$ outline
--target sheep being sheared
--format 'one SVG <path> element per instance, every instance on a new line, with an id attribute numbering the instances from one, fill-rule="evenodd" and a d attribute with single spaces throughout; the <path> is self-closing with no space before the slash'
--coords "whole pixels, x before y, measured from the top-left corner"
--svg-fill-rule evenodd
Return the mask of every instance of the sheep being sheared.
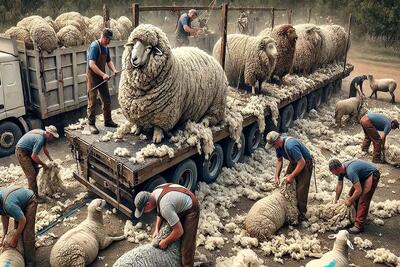
<path id="1" fill-rule="evenodd" d="M 248 213 L 245 220 L 245 227 L 250 236 L 255 237 L 260 241 L 266 240 L 274 234 L 286 221 L 290 224 L 294 224 L 298 222 L 298 212 L 295 187 L 295 182 L 289 185 L 284 185 L 278 190 L 276 190 L 270 195 L 261 199 L 254 204 Z"/>
<path id="2" fill-rule="evenodd" d="M 61 167 L 57 162 L 53 161 L 47 161 L 46 164 L 49 167 L 46 169 L 41 169 L 39 172 L 37 180 L 38 181 L 38 185 L 39 195 L 42 196 L 51 196 L 57 192 L 63 192 L 65 188 L 64 188 L 62 180 L 60 174 L 60 169 Z"/>
<path id="3" fill-rule="evenodd" d="M 16 230 L 14 229 L 9 231 L 6 235 L 4 239 L 3 246 L 1 251 L 0 260 L 0 266 L 25 267 L 24 255 L 24 252 L 22 240 L 22 237 L 19 238 L 17 245 L 17 247 L 15 248 L 10 247 L 9 244 L 14 236 L 16 232 Z"/>
<path id="4" fill-rule="evenodd" d="M 295 28 L 291 25 L 287 24 L 283 24 L 278 26 L 273 29 L 266 29 L 260 32 L 257 36 L 269 36 L 273 38 L 276 42 L 277 52 L 277 58 L 276 65 L 271 77 L 277 76 L 281 80 L 283 76 L 284 76 L 290 72 L 293 65 L 294 56 L 296 48 L 297 35 Z"/>
<path id="5" fill-rule="evenodd" d="M 370 82 L 370 86 L 372 91 L 370 98 L 375 94 L 375 99 L 377 99 L 377 93 L 378 91 L 383 92 L 388 92 L 392 95 L 391 103 L 395 104 L 395 98 L 394 91 L 396 90 L 397 84 L 395 80 L 393 79 L 374 79 L 373 75 L 367 75 L 368 81 Z"/>
<path id="6" fill-rule="evenodd" d="M 50 259 L 50 265 L 53 267 L 68 267 L 85 266 L 93 262 L 97 257 L 99 250 L 107 247 L 114 241 L 124 240 L 125 236 L 113 237 L 108 236 L 103 221 L 103 215 L 102 211 L 106 203 L 101 199 L 95 199 L 88 205 L 88 214 L 86 219 L 73 229 L 71 229 L 61 236 L 51 250 Z"/>
<path id="7" fill-rule="evenodd" d="M 341 123 L 343 115 L 348 115 L 357 118 L 360 116 L 360 111 L 365 100 L 365 96 L 358 87 L 357 90 L 359 94 L 359 96 L 353 97 L 346 99 L 337 101 L 335 107 L 335 121 L 338 127 L 341 127 Z"/>
<path id="8" fill-rule="evenodd" d="M 135 248 L 125 253 L 114 263 L 114 267 L 143 267 L 162 266 L 169 267 L 181 266 L 181 260 L 180 239 L 172 243 L 164 250 L 159 249 L 158 245 L 160 241 L 168 236 L 172 229 L 167 223 L 165 226 L 161 228 L 159 234 L 150 244 L 146 244 Z"/>
<path id="9" fill-rule="evenodd" d="M 199 49 L 192 47 L 181 47 L 172 49 L 164 32 L 155 26 L 147 24 L 142 24 L 135 28 L 128 39 L 123 56 L 123 64 L 126 69 L 122 71 L 119 89 L 119 102 L 124 116 L 139 128 L 154 128 L 153 137 L 153 142 L 158 143 L 162 140 L 164 131 L 172 129 L 179 123 L 190 121 L 198 122 L 203 119 L 208 121 L 209 125 L 215 125 L 223 119 L 226 103 L 226 93 L 228 85 L 224 71 L 216 60 Z"/>
<path id="10" fill-rule="evenodd" d="M 268 36 L 258 36 L 256 37 L 239 34 L 231 34 L 227 36 L 227 51 L 225 61 L 225 70 L 230 86 L 246 85 L 252 87 L 252 94 L 256 93 L 256 83 L 258 83 L 258 89 L 261 89 L 262 82 L 270 80 L 272 72 L 275 68 L 277 56 L 277 50 L 275 40 Z M 221 52 L 221 39 L 219 39 L 213 49 L 213 57 L 219 60 Z"/>

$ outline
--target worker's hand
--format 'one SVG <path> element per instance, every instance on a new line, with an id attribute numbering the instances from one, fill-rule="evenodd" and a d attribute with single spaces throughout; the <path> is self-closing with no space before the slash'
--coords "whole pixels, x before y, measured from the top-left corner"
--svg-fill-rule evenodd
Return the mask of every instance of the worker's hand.
<path id="1" fill-rule="evenodd" d="M 114 71 L 113 72 L 114 77 L 115 76 L 120 72 L 116 70 Z"/>
<path id="2" fill-rule="evenodd" d="M 278 187 L 280 183 L 280 180 L 278 176 L 275 176 L 275 186 Z"/>
<path id="3" fill-rule="evenodd" d="M 49 169 L 48 165 L 44 163 L 43 162 L 42 166 L 44 170 L 45 170 Z"/>
<path id="4" fill-rule="evenodd" d="M 102 77 L 104 81 L 105 80 L 109 80 L 110 78 L 108 74 L 104 73 Z"/>
<path id="5" fill-rule="evenodd" d="M 351 202 L 350 198 L 346 198 L 345 203 L 346 206 L 348 207 L 352 205 L 352 200 Z"/>
<path id="6" fill-rule="evenodd" d="M 294 180 L 292 176 L 293 175 L 288 175 L 284 178 L 287 184 L 289 184 L 293 183 L 293 179 Z"/>
<path id="7" fill-rule="evenodd" d="M 159 248 L 163 250 L 165 250 L 168 246 L 167 241 L 164 239 L 162 239 L 159 243 Z"/>
<path id="8" fill-rule="evenodd" d="M 158 236 L 159 232 L 158 230 L 155 230 L 152 236 L 154 238 L 156 238 Z"/>
<path id="9" fill-rule="evenodd" d="M 3 237 L 2 237 L 0 245 L 3 246 L 4 246 L 5 233 Z"/>
<path id="10" fill-rule="evenodd" d="M 15 234 L 8 245 L 13 248 L 16 248 L 18 241 L 19 236 L 16 234 Z"/>

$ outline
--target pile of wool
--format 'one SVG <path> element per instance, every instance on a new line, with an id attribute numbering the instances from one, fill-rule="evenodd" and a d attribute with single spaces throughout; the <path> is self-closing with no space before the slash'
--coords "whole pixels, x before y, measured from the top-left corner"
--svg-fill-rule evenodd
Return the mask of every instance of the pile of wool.
<path id="1" fill-rule="evenodd" d="M 32 23 L 32 24 L 30 28 L 30 34 L 31 38 L 36 45 L 42 50 L 46 51 L 50 53 L 58 47 L 58 41 L 56 33 L 52 27 L 42 18 L 40 19 L 36 19 L 30 22 Z"/>
<path id="2" fill-rule="evenodd" d="M 122 139 L 124 135 L 128 134 L 128 133 L 132 132 L 132 127 L 134 127 L 134 126 L 131 122 L 127 121 L 126 122 L 118 126 L 117 130 L 116 131 L 113 135 L 113 138 L 116 139 Z M 136 130 L 136 125 L 135 128 Z"/>
<path id="3" fill-rule="evenodd" d="M 66 26 L 70 25 L 76 27 L 81 34 L 81 36 L 85 36 L 86 34 L 87 28 L 84 17 L 79 13 L 77 12 L 68 12 L 60 15 L 55 19 L 55 24 L 57 25 L 58 29 L 61 29 Z"/>
<path id="4" fill-rule="evenodd" d="M 276 190 L 271 194 L 255 203 L 247 214 L 245 222 L 245 227 L 250 236 L 258 238 L 261 241 L 265 240 L 271 237 L 276 231 L 282 227 L 285 222 L 292 224 L 298 222 L 298 213 L 296 195 L 295 186 L 295 182 L 290 185 L 283 184 L 279 190 Z"/>
<path id="5" fill-rule="evenodd" d="M 359 237 L 355 237 L 353 242 L 358 248 L 366 250 L 364 249 L 371 249 L 372 247 L 372 243 L 371 241 L 367 239 L 363 240 Z"/>
<path id="6" fill-rule="evenodd" d="M 35 245 L 36 249 L 42 247 L 46 247 L 51 246 L 54 242 L 54 241 L 58 239 L 58 235 L 57 237 L 54 233 L 47 233 L 36 237 L 36 241 Z"/>
<path id="7" fill-rule="evenodd" d="M 69 25 L 62 27 L 57 33 L 57 37 L 61 46 L 68 47 L 79 46 L 83 44 L 85 40 L 84 41 L 84 37 L 77 27 L 73 25 Z"/>
<path id="8" fill-rule="evenodd" d="M 87 124 L 87 118 L 79 118 L 78 122 L 73 124 L 68 125 L 65 129 L 70 130 L 77 130 L 85 128 L 85 127 Z"/>
<path id="9" fill-rule="evenodd" d="M 0 186 L 7 186 L 12 183 L 13 184 L 24 179 L 25 179 L 25 175 L 22 169 L 19 165 L 15 165 L 11 163 L 8 167 L 6 166 L 0 166 Z"/>
<path id="10" fill-rule="evenodd" d="M 110 141 L 113 137 L 114 136 L 114 132 L 108 131 L 107 132 L 107 133 L 100 138 L 99 141 L 100 142 L 106 142 Z"/>
<path id="11" fill-rule="evenodd" d="M 148 235 L 147 232 L 151 230 L 150 227 L 146 227 L 142 224 L 144 223 L 139 222 L 135 225 L 134 226 L 131 220 L 127 220 L 124 227 L 124 234 L 127 238 L 128 242 L 139 244 L 145 240 L 150 241 L 152 237 Z"/>
<path id="12" fill-rule="evenodd" d="M 130 151 L 126 148 L 118 147 L 114 150 L 113 154 L 121 157 L 129 157 L 130 155 Z"/>
<path id="13" fill-rule="evenodd" d="M 242 247 L 246 247 L 248 248 L 253 247 L 257 247 L 259 246 L 259 242 L 257 238 L 247 236 L 245 230 L 242 230 L 239 235 L 234 235 L 233 240 L 234 244 L 238 244 Z"/>
<path id="14" fill-rule="evenodd" d="M 398 145 L 391 144 L 387 144 L 385 150 L 385 161 L 390 164 L 396 166 L 400 166 L 400 149 Z"/>
<path id="15" fill-rule="evenodd" d="M 366 258 L 372 259 L 374 263 L 382 263 L 388 266 L 394 266 L 396 267 L 400 266 L 400 257 L 399 257 L 394 254 L 389 250 L 384 248 L 377 248 L 379 249 L 371 250 L 367 251 Z"/>
<path id="16" fill-rule="evenodd" d="M 253 250 L 249 249 L 245 249 L 239 251 L 236 256 L 233 256 L 229 258 L 223 257 L 218 257 L 216 260 L 216 266 L 219 267 L 256 267 L 263 266 L 263 260 L 259 258 L 255 252 Z"/>
<path id="17" fill-rule="evenodd" d="M 65 189 L 60 173 L 61 166 L 60 166 L 59 162 L 53 161 L 47 161 L 46 164 L 49 167 L 46 169 L 42 168 L 39 172 L 37 180 L 38 181 L 38 185 L 39 195 L 46 196 L 51 196 L 56 193 L 65 191 Z"/>
<path id="18" fill-rule="evenodd" d="M 371 201 L 369 212 L 371 214 L 375 216 L 383 219 L 385 218 L 389 218 L 396 214 L 400 214 L 400 200 L 386 200 L 382 202 L 379 202 Z"/>
<path id="19" fill-rule="evenodd" d="M 169 159 L 174 157 L 174 149 L 166 145 L 157 146 L 154 144 L 148 144 L 148 145 L 137 152 L 136 151 L 135 157 L 132 157 L 128 160 L 134 163 L 139 163 L 139 164 L 144 162 L 145 158 L 152 157 L 156 157 L 161 158 L 168 155 Z"/>
<path id="20" fill-rule="evenodd" d="M 18 26 L 14 26 L 5 31 L 5 35 L 17 40 L 22 41 L 29 47 L 31 48 L 33 46 L 33 42 L 31 38 L 30 39 L 30 34 L 28 30 L 25 28 Z"/>
<path id="21" fill-rule="evenodd" d="M 228 94 L 227 101 L 224 119 L 224 124 L 228 126 L 229 133 L 231 138 L 237 142 L 239 142 L 243 128 L 243 117 L 238 106 L 234 104 L 235 100 L 232 101 L 232 99 Z M 228 92 L 232 92 L 231 90 Z"/>
<path id="22" fill-rule="evenodd" d="M 287 233 L 287 237 L 283 234 L 275 236 L 272 236 L 271 240 L 261 243 L 261 249 L 266 257 L 267 256 L 274 255 L 274 261 L 279 262 L 283 264 L 283 257 L 287 255 L 293 259 L 298 260 L 305 259 L 305 257 L 320 257 L 322 250 L 320 242 L 317 238 L 317 234 L 311 235 L 306 235 L 308 234 L 301 235 L 299 231 L 296 229 Z"/>

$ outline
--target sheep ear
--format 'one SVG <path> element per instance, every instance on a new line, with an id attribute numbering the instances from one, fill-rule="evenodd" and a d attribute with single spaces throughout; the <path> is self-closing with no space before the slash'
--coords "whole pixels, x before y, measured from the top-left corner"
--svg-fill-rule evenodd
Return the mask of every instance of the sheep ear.
<path id="1" fill-rule="evenodd" d="M 332 239 L 331 240 L 336 238 L 336 234 L 330 234 L 328 237 L 328 239 Z"/>
<path id="2" fill-rule="evenodd" d="M 260 50 L 264 50 L 266 47 L 266 41 L 265 40 L 261 40 L 259 44 L 259 48 Z"/>
<path id="3" fill-rule="evenodd" d="M 102 211 L 102 208 L 100 207 L 96 207 L 97 212 L 98 211 Z"/>
<path id="4" fill-rule="evenodd" d="M 349 240 L 346 241 L 346 242 L 349 248 L 351 248 L 353 251 L 354 249 L 352 242 Z"/>
<path id="5" fill-rule="evenodd" d="M 157 47 L 153 47 L 153 52 L 154 50 L 155 55 L 162 56 L 163 54 L 163 52 Z"/>

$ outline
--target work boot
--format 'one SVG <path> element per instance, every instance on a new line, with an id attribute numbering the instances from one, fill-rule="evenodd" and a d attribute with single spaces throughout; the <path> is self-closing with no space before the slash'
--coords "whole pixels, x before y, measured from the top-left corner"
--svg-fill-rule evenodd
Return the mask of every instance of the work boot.
<path id="1" fill-rule="evenodd" d="M 354 234 L 359 234 L 364 231 L 356 226 L 354 226 L 349 229 L 349 233 Z"/>
<path id="2" fill-rule="evenodd" d="M 88 124 L 89 130 L 91 134 L 99 134 L 99 130 L 97 128 L 95 124 Z"/>
<path id="3" fill-rule="evenodd" d="M 108 127 L 117 128 L 118 126 L 118 124 L 111 120 L 110 120 L 104 123 L 105 128 L 106 127 Z"/>

